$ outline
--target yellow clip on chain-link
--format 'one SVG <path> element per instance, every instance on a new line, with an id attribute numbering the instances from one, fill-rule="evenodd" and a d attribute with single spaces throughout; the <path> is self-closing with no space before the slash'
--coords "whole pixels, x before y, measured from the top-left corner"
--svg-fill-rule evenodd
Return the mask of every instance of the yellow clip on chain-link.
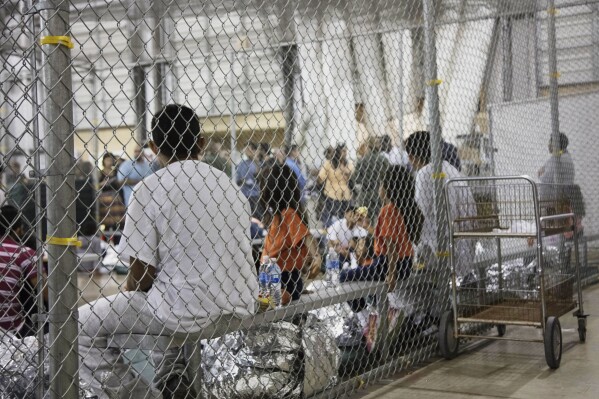
<path id="1" fill-rule="evenodd" d="M 561 73 L 559 72 L 553 72 L 555 73 L 550 73 L 549 76 L 550 78 L 554 78 L 556 79 L 561 77 Z"/>
<path id="2" fill-rule="evenodd" d="M 548 8 L 547 13 L 551 15 L 555 15 L 554 16 L 558 14 L 559 13 L 559 9 L 557 8 Z"/>
<path id="3" fill-rule="evenodd" d="M 436 255 L 439 258 L 446 258 L 450 257 L 450 253 L 446 251 L 440 251 L 442 252 L 437 252 Z"/>
<path id="4" fill-rule="evenodd" d="M 67 238 L 62 238 L 50 236 L 48 236 L 46 242 L 51 245 L 66 246 L 71 246 L 80 247 L 82 246 L 82 242 L 77 239 L 79 238 L 75 237 Z"/>
<path id="5" fill-rule="evenodd" d="M 440 79 L 433 79 L 435 80 L 430 80 L 425 83 L 429 86 L 438 86 L 442 84 L 444 82 Z"/>
<path id="6" fill-rule="evenodd" d="M 359 376 L 357 376 L 356 379 L 358 383 L 358 387 L 357 387 L 358 389 L 365 385 L 365 381 Z"/>
<path id="7" fill-rule="evenodd" d="M 45 36 L 40 38 L 40 45 L 45 45 L 49 44 L 54 45 L 62 45 L 70 49 L 74 49 L 74 44 L 69 36 Z"/>
<path id="8" fill-rule="evenodd" d="M 439 172 L 441 173 L 433 173 L 432 176 L 433 179 L 444 179 L 448 176 L 443 172 Z"/>

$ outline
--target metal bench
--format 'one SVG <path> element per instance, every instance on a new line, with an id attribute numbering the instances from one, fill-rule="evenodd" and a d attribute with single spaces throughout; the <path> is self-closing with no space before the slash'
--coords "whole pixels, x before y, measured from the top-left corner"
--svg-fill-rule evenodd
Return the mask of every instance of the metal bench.
<path id="1" fill-rule="evenodd" d="M 290 318 L 295 315 L 328 306 L 376 294 L 386 298 L 387 286 L 384 282 L 351 282 L 342 284 L 338 287 L 327 288 L 320 291 L 302 295 L 300 299 L 287 306 L 257 314 L 249 318 L 243 319 L 228 318 L 226 323 L 217 323 L 196 334 L 191 334 L 186 336 L 176 335 L 160 335 L 124 334 L 114 335 L 108 338 L 107 348 L 154 350 L 164 350 L 175 347 L 183 347 L 189 378 L 200 398 L 202 398 L 201 340 L 217 338 L 231 332 Z M 386 315 L 386 301 L 381 301 L 383 309 Z M 386 334 L 386 328 L 380 328 L 381 334 Z M 387 318 L 382 318 L 383 322 Z"/>

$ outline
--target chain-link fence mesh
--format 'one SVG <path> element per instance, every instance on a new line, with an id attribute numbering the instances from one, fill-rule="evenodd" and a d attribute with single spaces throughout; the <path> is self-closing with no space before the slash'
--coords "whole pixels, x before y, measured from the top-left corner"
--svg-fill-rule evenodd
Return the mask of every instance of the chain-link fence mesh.
<path id="1" fill-rule="evenodd" d="M 599 209 L 595 163 L 599 144 L 593 139 L 599 101 L 599 2 L 559 0 L 248 1 L 143 0 L 0 1 L 0 147 L 2 154 L 0 274 L 0 396 L 10 398 L 213 398 L 266 398 L 341 397 L 372 382 L 435 356 L 448 353 L 448 312 L 452 303 L 486 311 L 505 289 L 523 300 L 538 294 L 539 258 L 567 265 L 570 277 L 576 247 L 583 284 L 597 277 Z M 506 198 L 487 180 L 465 183 L 445 197 L 443 187 L 450 178 L 527 175 L 540 182 L 536 217 L 532 198 L 513 189 Z M 540 250 L 533 236 L 540 216 L 569 213 L 577 231 L 556 233 Z M 505 235 L 502 239 L 475 236 L 453 242 L 451 225 Z M 466 335 L 495 333 L 470 323 Z M 527 304 L 527 311 L 540 318 L 538 306 Z M 456 294 L 451 291 L 452 264 L 455 268 Z"/>

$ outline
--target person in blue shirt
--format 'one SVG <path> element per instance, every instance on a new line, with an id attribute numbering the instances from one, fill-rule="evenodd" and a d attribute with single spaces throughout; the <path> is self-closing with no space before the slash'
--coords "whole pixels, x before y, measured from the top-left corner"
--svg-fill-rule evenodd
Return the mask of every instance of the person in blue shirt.
<path id="1" fill-rule="evenodd" d="M 237 165 L 235 180 L 240 187 L 243 194 L 249 200 L 252 216 L 262 221 L 263 214 L 263 210 L 259 200 L 260 198 L 260 192 L 259 185 L 257 181 L 257 176 L 262 163 L 261 154 L 258 150 L 258 146 L 253 142 L 248 142 L 244 151 L 244 158 L 241 163 Z"/>
<path id="2" fill-rule="evenodd" d="M 285 160 L 285 164 L 290 167 L 292 171 L 296 174 L 298 181 L 299 188 L 302 193 L 306 184 L 306 179 L 303 175 L 301 168 L 300 153 L 299 149 L 297 145 L 291 145 L 289 146 L 285 146 L 283 150 L 286 157 Z"/>
<path id="3" fill-rule="evenodd" d="M 122 188 L 125 205 L 128 205 L 134 187 L 146 177 L 151 175 L 154 173 L 150 164 L 145 157 L 141 147 L 137 146 L 134 151 L 134 156 L 132 160 L 122 162 L 118 170 L 118 178 L 122 183 Z"/>

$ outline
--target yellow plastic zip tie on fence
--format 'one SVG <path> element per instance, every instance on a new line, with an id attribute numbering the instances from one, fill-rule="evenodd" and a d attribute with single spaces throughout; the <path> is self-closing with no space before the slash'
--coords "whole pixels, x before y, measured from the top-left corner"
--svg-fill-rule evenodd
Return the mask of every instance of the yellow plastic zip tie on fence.
<path id="1" fill-rule="evenodd" d="M 557 15 L 559 13 L 559 9 L 557 8 L 549 8 L 547 11 L 548 14 L 556 16 L 554 15 Z"/>
<path id="2" fill-rule="evenodd" d="M 40 38 L 40 45 L 45 45 L 49 44 L 56 45 L 62 45 L 70 49 L 74 49 L 74 44 L 69 36 L 45 36 Z"/>
<path id="3" fill-rule="evenodd" d="M 62 238 L 58 237 L 48 236 L 46 242 L 51 245 L 66 246 L 71 246 L 80 247 L 82 246 L 82 242 L 77 239 L 79 238 L 75 237 L 67 238 Z"/>
<path id="4" fill-rule="evenodd" d="M 440 258 L 445 258 L 450 257 L 450 253 L 446 251 L 444 252 L 438 252 L 437 251 L 436 256 Z"/>
<path id="5" fill-rule="evenodd" d="M 550 78 L 554 78 L 556 79 L 560 77 L 561 77 L 561 73 L 559 72 L 555 72 L 550 74 L 549 75 Z"/>
<path id="6" fill-rule="evenodd" d="M 362 387 L 365 383 L 365 381 L 359 376 L 357 376 L 356 379 L 358 382 L 358 387 L 357 387 L 358 389 Z"/>
<path id="7" fill-rule="evenodd" d="M 443 172 L 439 172 L 441 173 L 433 173 L 432 176 L 433 179 L 444 179 L 448 176 Z"/>
<path id="8" fill-rule="evenodd" d="M 430 80 L 425 83 L 429 86 L 437 86 L 442 84 L 444 82 L 440 79 L 433 79 L 435 80 Z"/>

